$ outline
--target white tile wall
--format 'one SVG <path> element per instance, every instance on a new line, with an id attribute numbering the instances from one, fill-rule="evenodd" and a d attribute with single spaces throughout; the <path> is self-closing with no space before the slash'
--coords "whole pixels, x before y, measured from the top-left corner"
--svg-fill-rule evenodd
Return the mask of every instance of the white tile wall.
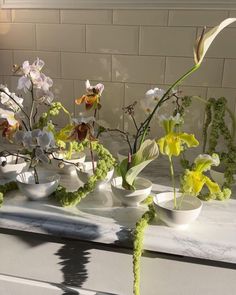
<path id="1" fill-rule="evenodd" d="M 101 53 L 122 54 L 138 54 L 139 38 L 139 28 L 136 26 L 131 26 L 97 25 L 87 25 L 86 30 L 86 51 L 89 52 Z"/>
<path id="2" fill-rule="evenodd" d="M 60 15 L 59 10 L 41 10 L 39 9 L 35 10 L 31 10 L 19 9 L 17 10 L 13 10 L 12 13 L 12 22 L 21 23 L 59 23 L 60 21 Z"/>
<path id="3" fill-rule="evenodd" d="M 195 40 L 196 34 L 196 28 L 170 27 L 153 27 L 145 26 L 141 27 L 140 40 L 140 54 L 145 55 L 150 55 L 173 56 L 192 56 L 193 49 L 193 45 Z"/>
<path id="4" fill-rule="evenodd" d="M 84 80 L 89 79 L 95 82 L 104 82 L 105 86 L 104 94 L 102 99 L 103 105 L 100 116 L 115 126 L 124 127 L 132 131 L 131 122 L 124 117 L 122 107 L 143 96 L 148 89 L 155 86 L 165 88 L 194 64 L 192 50 L 194 41 L 202 26 L 212 27 L 228 16 L 235 17 L 236 11 L 216 10 L 121 10 L 117 9 L 87 10 L 28 10 L 24 9 L 14 10 L 0 10 L 0 83 L 16 86 L 16 78 L 11 76 L 11 67 L 13 63 L 21 63 L 25 60 L 33 61 L 37 56 L 46 62 L 45 73 L 54 79 L 54 87 L 57 98 L 61 100 L 71 112 L 77 114 L 85 111 L 74 106 L 74 99 L 84 93 Z M 185 94 L 199 95 L 203 97 L 216 96 L 228 96 L 230 108 L 235 109 L 236 77 L 236 23 L 232 25 L 217 37 L 200 69 L 184 82 L 182 88 Z M 194 130 L 199 137 L 203 118 L 203 106 L 195 100 L 186 117 L 187 131 Z M 137 106 L 137 120 L 143 120 L 143 114 L 141 109 Z M 162 108 L 161 112 L 171 112 L 171 104 Z M 160 129 L 154 121 L 152 125 L 153 134 Z"/>
<path id="5" fill-rule="evenodd" d="M 112 24 L 112 10 L 62 10 L 61 13 L 61 23 L 66 23 L 73 24 L 71 23 L 84 24 Z"/>
<path id="6" fill-rule="evenodd" d="M 118 55 L 114 55 L 112 61 L 112 80 L 115 81 L 125 82 L 144 83 L 163 83 L 164 77 L 165 57 L 141 56 L 134 56 Z"/>
<path id="7" fill-rule="evenodd" d="M 166 10 L 114 10 L 113 13 L 113 22 L 114 24 L 127 25 L 155 25 L 160 26 L 167 25 L 168 19 L 168 11 Z"/>
<path id="8" fill-rule="evenodd" d="M 85 25 L 71 25 L 63 24 L 59 25 L 51 24 L 36 24 L 37 42 L 37 49 L 39 50 L 60 51 L 81 52 L 85 52 Z"/>

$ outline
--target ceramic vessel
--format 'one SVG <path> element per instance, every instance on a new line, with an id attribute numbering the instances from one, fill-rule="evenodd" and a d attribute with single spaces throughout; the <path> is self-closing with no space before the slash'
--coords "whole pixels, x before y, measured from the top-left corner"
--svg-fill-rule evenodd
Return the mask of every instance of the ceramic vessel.
<path id="1" fill-rule="evenodd" d="M 39 180 L 39 184 L 35 184 L 34 176 L 34 172 L 30 172 L 26 172 L 19 174 L 16 178 L 17 184 L 19 188 L 20 191 L 27 197 L 32 200 L 39 200 L 43 198 L 47 197 L 53 193 L 55 191 L 59 184 L 60 176 L 54 173 L 49 172 L 47 171 L 43 171 L 38 173 Z"/>
<path id="2" fill-rule="evenodd" d="M 154 198 L 154 205 L 157 212 L 159 218 L 166 224 L 171 227 L 180 228 L 185 228 L 191 223 L 196 220 L 200 213 L 202 208 L 202 202 L 198 198 L 190 196 L 185 196 L 182 201 L 180 209 L 174 209 L 174 202 L 173 198 L 174 196 L 173 192 L 165 192 L 157 194 Z M 177 192 L 177 202 L 181 201 L 180 200 L 181 194 Z"/>
<path id="3" fill-rule="evenodd" d="M 66 162 L 62 163 L 64 164 L 64 167 L 63 168 L 59 168 L 59 166 L 60 160 L 51 159 L 51 168 L 58 173 L 63 174 L 69 174 L 76 173 L 76 169 L 74 164 L 82 163 L 84 162 L 86 157 L 85 153 L 81 152 L 75 152 L 72 154 L 72 158 L 69 160 L 66 159 Z M 63 154 L 58 153 L 54 153 L 54 156 L 59 159 L 63 159 Z"/>
<path id="4" fill-rule="evenodd" d="M 225 181 L 224 172 L 222 171 L 218 171 L 214 169 L 212 169 L 210 170 L 210 174 L 212 178 L 212 179 L 220 185 L 222 186 L 223 185 Z M 236 181 L 236 176 L 234 173 L 234 181 Z"/>
<path id="5" fill-rule="evenodd" d="M 136 189 L 134 191 L 130 190 L 128 190 L 122 187 L 122 177 L 117 177 L 111 180 L 111 188 L 114 195 L 117 199 L 119 199 L 124 206 L 136 207 L 144 200 L 146 199 L 151 192 L 152 186 L 152 182 L 147 179 L 141 177 L 137 177 L 135 181 L 135 185 Z"/>
<path id="6" fill-rule="evenodd" d="M 23 172 L 27 171 L 30 165 L 30 162 L 26 162 L 23 158 L 19 158 L 18 156 L 17 165 L 16 162 L 17 157 L 12 155 L 10 155 L 6 157 L 7 161 L 7 164 L 4 166 L 0 166 L 0 173 L 3 178 L 10 179 L 15 179 L 17 175 Z"/>
<path id="7" fill-rule="evenodd" d="M 91 175 L 93 175 L 92 163 L 93 162 L 89 161 L 81 164 L 80 167 L 76 168 L 77 174 L 80 180 L 84 183 L 86 183 Z M 103 180 L 99 180 L 96 185 L 96 190 L 98 189 L 102 189 L 106 183 L 108 183 L 112 178 L 114 172 L 114 168 L 112 168 L 107 174 L 106 178 Z M 97 162 L 94 162 L 94 165 L 96 169 Z"/>

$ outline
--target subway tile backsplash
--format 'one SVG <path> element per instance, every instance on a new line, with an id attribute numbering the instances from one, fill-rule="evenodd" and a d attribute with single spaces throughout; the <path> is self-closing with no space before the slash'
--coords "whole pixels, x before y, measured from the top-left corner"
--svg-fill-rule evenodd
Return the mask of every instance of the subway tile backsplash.
<path id="1" fill-rule="evenodd" d="M 45 73 L 54 79 L 54 89 L 56 98 L 62 101 L 71 112 L 76 115 L 86 112 L 83 106 L 79 107 L 74 105 L 74 99 L 84 93 L 84 80 L 89 79 L 94 83 L 101 82 L 105 84 L 104 94 L 102 99 L 103 107 L 99 115 L 114 127 L 127 128 L 132 131 L 131 123 L 124 114 L 122 108 L 126 105 L 143 97 L 146 91 L 152 87 L 160 87 L 165 88 L 194 64 L 193 55 L 193 49 L 194 41 L 204 25 L 210 28 L 229 16 L 236 17 L 236 11 L 216 10 L 121 10 L 117 9 L 87 10 L 32 10 L 20 9 L 10 10 L 0 10 L 0 83 L 6 83 L 10 87 L 16 87 L 16 77 L 12 77 L 11 65 L 15 63 L 20 64 L 25 60 L 33 61 L 37 56 L 46 61 Z M 218 36 L 208 53 L 200 69 L 185 81 L 181 88 L 185 95 L 196 95 L 204 97 L 216 97 L 225 96 L 229 98 L 230 109 L 235 109 L 236 93 L 236 24 L 233 24 Z M 200 134 L 203 117 L 203 105 L 195 100 L 186 117 L 187 130 Z M 138 105 L 137 110 L 137 120 L 143 120 L 144 116 L 142 110 Z M 153 124 L 153 135 L 159 128 L 158 123 Z M 164 107 L 163 112 L 171 110 L 171 105 Z"/>

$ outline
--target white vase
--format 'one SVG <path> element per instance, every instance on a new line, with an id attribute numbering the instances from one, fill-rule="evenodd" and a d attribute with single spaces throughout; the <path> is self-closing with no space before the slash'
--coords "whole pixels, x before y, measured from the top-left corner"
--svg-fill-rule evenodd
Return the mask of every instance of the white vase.
<path id="1" fill-rule="evenodd" d="M 56 158 L 61 159 L 63 159 L 67 162 L 63 162 L 64 166 L 61 168 L 59 168 L 60 160 L 51 159 L 51 165 L 50 163 L 52 169 L 58 173 L 63 174 L 71 174 L 76 173 L 75 164 L 82 163 L 84 162 L 86 157 L 85 153 L 81 152 L 73 152 L 72 155 L 71 159 L 67 160 L 68 159 L 64 159 L 63 154 L 59 153 L 55 153 L 53 154 Z M 50 165 L 48 168 L 50 169 Z"/>
<path id="2" fill-rule="evenodd" d="M 77 174 L 80 180 L 84 183 L 86 183 L 91 175 L 93 175 L 92 163 L 93 162 L 89 161 L 81 164 L 80 167 L 76 167 Z M 114 168 L 112 168 L 107 174 L 106 178 L 103 180 L 99 180 L 97 181 L 95 190 L 99 189 L 99 190 L 103 188 L 105 184 L 109 182 L 112 179 L 114 171 Z M 98 162 L 94 162 L 94 165 L 96 169 L 97 163 Z"/>
<path id="3" fill-rule="evenodd" d="M 196 197 L 189 196 L 185 196 L 182 201 L 180 209 L 174 209 L 174 192 L 163 192 L 158 194 L 154 198 L 154 205 L 157 212 L 159 218 L 166 224 L 171 227 L 180 228 L 185 228 L 191 223 L 196 220 L 200 213 L 202 208 L 202 202 Z M 176 193 L 177 199 L 177 203 L 180 203 L 181 193 Z"/>
<path id="4" fill-rule="evenodd" d="M 124 206 L 137 207 L 144 200 L 148 197 L 151 192 L 152 186 L 152 182 L 147 179 L 141 177 L 137 177 L 135 180 L 135 185 L 136 189 L 134 190 L 128 190 L 122 187 L 122 177 L 117 177 L 111 180 L 111 188 L 114 195 L 117 199 L 119 199 Z"/>
<path id="5" fill-rule="evenodd" d="M 221 186 L 223 185 L 225 181 L 224 172 L 220 171 L 218 171 L 212 168 L 210 171 L 210 174 L 213 180 L 219 184 Z M 236 181 L 236 174 L 233 175 L 234 181 Z"/>
<path id="6" fill-rule="evenodd" d="M 40 200 L 40 199 L 48 197 L 50 195 L 55 191 L 59 184 L 60 176 L 57 174 L 47 171 L 42 171 L 38 172 L 39 184 L 35 184 L 34 172 L 32 171 L 30 172 L 26 172 L 19 174 L 16 178 L 17 184 L 19 189 L 22 193 L 24 195 L 30 199 L 31 200 Z"/>
<path id="7" fill-rule="evenodd" d="M 27 171 L 30 165 L 30 162 L 26 162 L 23 158 L 18 157 L 17 163 L 16 165 L 16 161 L 17 157 L 12 155 L 8 155 L 7 157 L 6 155 L 7 163 L 5 166 L 1 166 L 0 164 L 0 173 L 3 178 L 15 180 L 16 176 L 21 173 Z M 25 154 L 24 157 L 26 157 Z"/>

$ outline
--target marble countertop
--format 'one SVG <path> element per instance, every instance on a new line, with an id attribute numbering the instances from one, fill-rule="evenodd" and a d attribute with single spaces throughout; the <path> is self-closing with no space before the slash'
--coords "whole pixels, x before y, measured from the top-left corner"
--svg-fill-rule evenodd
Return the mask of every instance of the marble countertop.
<path id="1" fill-rule="evenodd" d="M 93 193 L 88 196 L 75 208 L 63 208 L 59 206 L 51 200 L 37 201 L 29 201 L 20 192 L 16 191 L 8 193 L 0 210 L 0 228 L 9 229 L 83 240 L 128 247 L 132 247 L 132 231 L 138 218 L 145 212 L 146 207 L 142 206 L 135 208 L 122 207 L 118 200 L 113 196 L 109 184 L 98 193 Z M 231 263 L 236 263 L 236 201 L 233 194 L 233 198 L 224 202 L 216 201 L 204 202 L 203 208 L 201 214 L 197 220 L 185 230 L 174 229 L 166 226 L 157 219 L 145 230 L 144 248 L 148 250 L 184 256 Z M 169 173 L 167 168 L 163 161 L 159 161 L 151 164 L 143 174 L 153 181 L 153 193 L 170 190 L 169 181 Z M 77 177 L 74 175 L 61 177 L 64 185 L 70 184 L 72 190 L 80 185 Z"/>

